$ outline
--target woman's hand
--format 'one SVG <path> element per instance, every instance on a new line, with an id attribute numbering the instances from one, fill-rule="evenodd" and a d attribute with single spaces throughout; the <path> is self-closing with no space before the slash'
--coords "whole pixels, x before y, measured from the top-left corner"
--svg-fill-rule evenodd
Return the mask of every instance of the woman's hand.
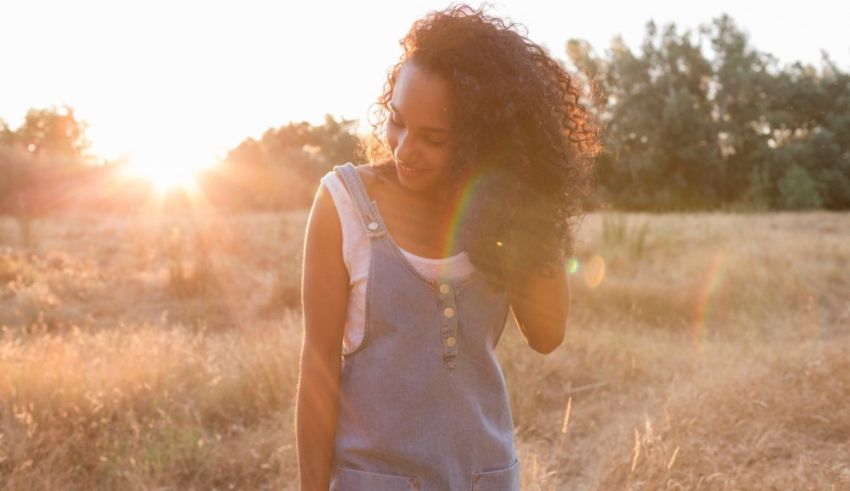
<path id="1" fill-rule="evenodd" d="M 328 491 L 330 478 L 339 401 L 339 375 L 343 335 L 348 303 L 349 279 L 342 255 L 342 235 L 340 222 L 332 198 L 322 185 L 316 195 L 308 222 L 305 243 L 302 283 L 302 294 L 304 329 L 295 417 L 296 421 L 296 438 L 300 484 L 301 491 Z"/>
<path id="2" fill-rule="evenodd" d="M 508 293 L 511 307 L 517 325 L 531 348 L 546 355 L 554 350 L 562 343 L 565 333 L 570 301 L 569 283 L 565 268 L 558 266 L 545 274 L 535 273 L 523 281 L 510 285 Z"/>

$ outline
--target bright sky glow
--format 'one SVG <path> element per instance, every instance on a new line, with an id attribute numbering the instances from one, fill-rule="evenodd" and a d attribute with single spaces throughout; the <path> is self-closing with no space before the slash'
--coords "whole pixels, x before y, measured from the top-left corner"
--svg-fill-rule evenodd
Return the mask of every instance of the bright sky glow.
<path id="1" fill-rule="evenodd" d="M 325 113 L 364 121 L 384 81 L 387 69 L 399 56 L 398 41 L 416 18 L 431 10 L 445 7 L 449 2 L 423 1 L 216 1 L 154 0 L 139 2 L 124 0 L 85 1 L 4 0 L 0 17 L 0 46 L 4 46 L 0 87 L 0 118 L 17 128 L 28 109 L 69 104 L 86 123 L 95 154 L 108 158 L 130 155 L 138 162 L 153 161 L 166 154 L 171 162 L 189 162 L 188 167 L 204 166 L 248 136 L 259 137 L 264 130 L 294 121 L 321 122 Z M 850 67 L 850 39 L 846 34 L 847 9 L 840 2 L 811 0 L 793 9 L 780 8 L 780 3 L 756 1 L 673 2 L 669 1 L 617 2 L 598 0 L 585 3 L 520 0 L 493 2 L 493 12 L 527 25 L 531 38 L 547 46 L 556 57 L 565 58 L 562 47 L 570 37 L 587 39 L 601 53 L 618 32 L 630 46 L 639 45 L 647 19 L 693 28 L 726 11 L 751 35 L 751 43 L 760 50 L 773 53 L 784 63 L 800 60 L 817 65 L 823 48 L 845 69 Z"/>

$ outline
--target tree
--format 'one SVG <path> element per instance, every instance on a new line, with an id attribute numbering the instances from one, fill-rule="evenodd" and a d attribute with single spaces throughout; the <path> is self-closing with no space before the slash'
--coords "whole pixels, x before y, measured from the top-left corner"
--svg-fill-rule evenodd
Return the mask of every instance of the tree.
<path id="1" fill-rule="evenodd" d="M 35 194 L 39 175 L 39 167 L 30 152 L 18 146 L 6 145 L 0 145 L 0 212 L 10 214 L 15 218 L 18 225 L 21 243 L 27 246 L 31 245 L 31 224 L 37 213 Z"/>
<path id="2" fill-rule="evenodd" d="M 12 145 L 14 141 L 15 134 L 5 121 L 0 117 L 0 147 L 7 146 L 7 147 Z"/>
<path id="3" fill-rule="evenodd" d="M 605 107 L 600 111 L 607 127 L 604 140 L 607 155 L 599 158 L 598 181 L 606 197 L 617 204 L 641 208 L 700 207 L 716 200 L 714 187 L 706 184 L 717 180 L 721 172 L 719 154 L 715 144 L 716 126 L 711 117 L 711 107 L 708 96 L 711 65 L 702 55 L 700 45 L 694 43 L 690 32 L 679 34 L 673 23 L 659 31 L 653 22 L 646 25 L 646 36 L 640 52 L 636 55 L 619 37 L 614 40 L 608 53 L 611 60 L 602 61 L 594 56 L 586 43 L 574 39 L 567 43 L 567 51 L 573 63 L 591 83 L 606 94 L 600 98 Z"/>
<path id="4" fill-rule="evenodd" d="M 359 137 L 354 133 L 355 120 L 337 120 L 326 114 L 324 125 L 314 126 L 306 122 L 292 123 L 276 128 L 267 129 L 259 139 L 248 138 L 226 154 L 224 170 L 214 186 L 220 191 L 214 192 L 220 200 L 229 201 L 229 207 L 275 209 L 308 206 L 321 177 L 336 165 L 349 161 L 358 162 Z"/>
<path id="5" fill-rule="evenodd" d="M 63 186 L 70 181 L 69 177 L 86 168 L 89 143 L 85 135 L 86 124 L 76 119 L 72 108 L 66 106 L 61 109 L 54 108 L 29 110 L 22 125 L 13 132 L 5 122 L 0 122 L 0 213 L 9 213 L 18 221 L 22 241 L 30 246 L 32 221 L 56 205 L 61 198 Z"/>
<path id="6" fill-rule="evenodd" d="M 703 26 L 703 31 L 707 34 L 714 53 L 713 64 L 712 96 L 714 109 L 713 116 L 718 126 L 717 142 L 722 158 L 723 176 L 718 184 L 720 193 L 724 202 L 740 201 L 744 196 L 753 192 L 748 188 L 754 168 L 758 168 L 768 152 L 768 137 L 771 124 L 769 114 L 771 98 L 775 90 L 773 78 L 770 72 L 776 65 L 776 59 L 769 55 L 758 52 L 749 45 L 748 35 L 741 30 L 728 15 L 722 15 L 707 26 Z"/>
<path id="7" fill-rule="evenodd" d="M 76 120 L 73 108 L 64 105 L 63 108 L 31 109 L 27 112 L 24 123 L 14 132 L 14 141 L 38 157 L 56 158 L 82 162 L 86 159 L 86 153 L 91 145 L 85 134 L 87 126 L 84 122 Z"/>

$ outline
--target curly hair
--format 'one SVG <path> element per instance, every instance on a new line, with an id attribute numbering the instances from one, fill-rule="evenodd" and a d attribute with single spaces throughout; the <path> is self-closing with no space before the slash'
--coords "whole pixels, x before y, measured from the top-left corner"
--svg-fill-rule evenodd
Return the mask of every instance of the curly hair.
<path id="1" fill-rule="evenodd" d="M 392 158 L 386 139 L 388 107 L 401 66 L 410 61 L 448 81 L 452 99 L 454 132 L 460 140 L 450 165 L 458 177 L 458 193 L 463 192 L 460 176 L 475 175 L 475 191 L 469 197 L 455 238 L 468 253 L 473 264 L 495 283 L 504 284 L 531 274 L 551 272 L 551 267 L 561 267 L 565 257 L 573 254 L 574 232 L 592 181 L 591 158 L 598 148 L 598 132 L 580 99 L 582 92 L 575 80 L 540 46 L 529 40 L 525 27 L 486 14 L 483 7 L 475 9 L 467 5 L 454 5 L 444 10 L 432 12 L 416 21 L 400 43 L 403 49 L 400 60 L 390 70 L 382 93 L 374 106 L 371 137 L 367 150 L 369 161 L 380 169 L 392 169 Z"/>

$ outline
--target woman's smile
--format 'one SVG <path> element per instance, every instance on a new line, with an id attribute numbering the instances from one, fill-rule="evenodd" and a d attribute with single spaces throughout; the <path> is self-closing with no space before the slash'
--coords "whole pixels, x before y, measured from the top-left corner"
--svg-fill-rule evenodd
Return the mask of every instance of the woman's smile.
<path id="1" fill-rule="evenodd" d="M 396 162 L 397 169 L 402 179 L 414 179 L 420 177 L 424 175 L 430 171 L 430 169 L 424 168 L 418 168 L 409 166 L 400 162 Z"/>

